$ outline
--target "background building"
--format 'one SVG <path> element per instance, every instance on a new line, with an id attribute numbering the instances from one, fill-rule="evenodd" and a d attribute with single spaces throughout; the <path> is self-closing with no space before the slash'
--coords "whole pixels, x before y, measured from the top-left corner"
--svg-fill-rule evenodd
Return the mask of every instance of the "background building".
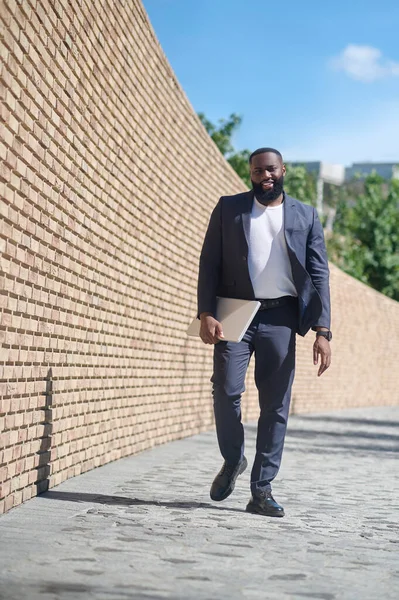
<path id="1" fill-rule="evenodd" d="M 350 166 L 345 168 L 345 180 L 348 181 L 358 176 L 362 179 L 366 178 L 370 174 L 374 172 L 376 173 L 385 179 L 399 179 L 399 160 L 395 163 L 377 163 L 373 162 L 361 163 L 354 163 Z"/>
<path id="2" fill-rule="evenodd" d="M 294 166 L 304 166 L 308 172 L 314 174 L 318 181 L 329 183 L 336 185 L 340 185 L 345 181 L 349 181 L 356 177 L 364 179 L 373 172 L 388 180 L 393 179 L 399 179 L 399 157 L 397 162 L 383 163 L 374 162 L 354 163 L 348 167 L 338 164 L 332 164 L 319 161 L 295 161 L 288 163 Z"/>
<path id="3" fill-rule="evenodd" d="M 324 183 L 341 186 L 345 179 L 345 166 L 338 164 L 332 164 L 319 161 L 315 161 L 313 162 L 291 162 L 290 164 L 294 166 L 304 166 L 308 172 L 314 174 L 317 182 L 317 207 L 319 214 L 323 214 L 324 210 L 323 202 L 324 198 Z"/>

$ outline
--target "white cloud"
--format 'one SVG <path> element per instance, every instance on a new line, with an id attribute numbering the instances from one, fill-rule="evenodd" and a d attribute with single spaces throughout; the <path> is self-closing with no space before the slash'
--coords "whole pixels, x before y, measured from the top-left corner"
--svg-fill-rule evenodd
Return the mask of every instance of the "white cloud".
<path id="1" fill-rule="evenodd" d="M 343 71 L 350 77 L 357 80 L 365 82 L 371 82 L 386 77 L 394 77 L 399 76 L 399 62 L 384 58 L 381 50 L 372 46 L 349 44 L 338 56 L 332 59 L 330 63 L 333 68 L 337 70 Z"/>

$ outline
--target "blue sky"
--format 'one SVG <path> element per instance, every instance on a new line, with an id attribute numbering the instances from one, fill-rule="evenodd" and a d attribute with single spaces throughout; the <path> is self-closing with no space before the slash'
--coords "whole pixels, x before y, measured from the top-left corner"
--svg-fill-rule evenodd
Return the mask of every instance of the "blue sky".
<path id="1" fill-rule="evenodd" d="M 237 149 L 254 149 L 261 146 L 274 146 L 282 151 L 286 160 L 318 160 L 347 164 L 364 161 L 399 161 L 399 0 L 360 0 L 325 2 L 311 0 L 304 2 L 289 0 L 270 2 L 263 0 L 143 0 L 152 25 L 170 63 L 195 110 L 204 112 L 209 119 L 216 121 L 234 112 L 243 116 L 243 122 L 233 141 Z"/>

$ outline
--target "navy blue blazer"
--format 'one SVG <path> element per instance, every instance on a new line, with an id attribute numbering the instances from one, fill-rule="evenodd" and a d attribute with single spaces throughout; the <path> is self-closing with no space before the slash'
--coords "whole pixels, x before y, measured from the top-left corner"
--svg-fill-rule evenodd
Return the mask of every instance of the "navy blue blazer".
<path id="1" fill-rule="evenodd" d="M 201 252 L 198 285 L 198 315 L 205 312 L 215 313 L 216 296 L 254 300 L 255 296 L 248 268 L 248 245 L 251 214 L 254 196 L 253 190 L 232 196 L 221 197 L 212 213 Z M 330 329 L 330 306 L 329 269 L 323 231 L 316 209 L 285 194 L 283 204 L 285 237 L 295 286 L 298 294 L 299 308 L 297 333 L 303 336 L 312 328 L 320 326 Z"/>

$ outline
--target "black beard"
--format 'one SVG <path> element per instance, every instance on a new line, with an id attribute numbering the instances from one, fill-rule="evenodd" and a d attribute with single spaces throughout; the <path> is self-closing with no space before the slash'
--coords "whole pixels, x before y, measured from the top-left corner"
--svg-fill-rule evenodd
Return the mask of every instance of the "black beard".
<path id="1" fill-rule="evenodd" d="M 252 185 L 256 198 L 261 204 L 265 205 L 269 204 L 275 200 L 282 194 L 283 190 L 284 180 L 284 176 L 282 176 L 278 179 L 273 181 L 273 188 L 270 190 L 263 190 L 262 185 L 254 182 L 255 181 L 251 180 Z"/>

